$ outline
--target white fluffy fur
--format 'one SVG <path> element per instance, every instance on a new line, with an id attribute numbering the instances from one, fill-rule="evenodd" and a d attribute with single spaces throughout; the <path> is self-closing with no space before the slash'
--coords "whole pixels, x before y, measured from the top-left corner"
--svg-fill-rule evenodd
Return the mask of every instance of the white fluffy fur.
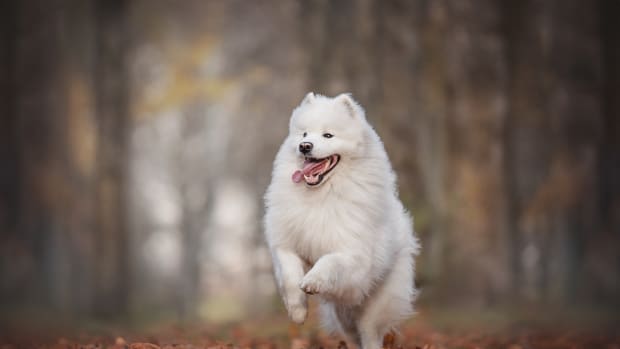
<path id="1" fill-rule="evenodd" d="M 414 259 L 419 247 L 412 230 L 412 221 L 397 196 L 396 179 L 381 140 L 366 120 L 364 111 L 347 93 L 331 98 L 309 93 L 300 105 L 293 111 L 290 122 L 290 132 L 280 149 L 275 159 L 271 183 L 266 194 L 265 233 L 272 256 L 278 287 L 290 317 L 295 323 L 302 323 L 307 315 L 307 294 L 317 294 L 320 298 L 320 307 L 323 323 L 328 330 L 339 331 L 364 349 L 377 349 L 381 347 L 383 335 L 413 313 L 412 305 L 416 292 L 414 286 Z M 317 187 L 310 187 L 303 182 L 295 183 L 290 179 L 295 170 L 302 168 L 304 158 L 297 149 L 302 140 L 314 143 L 312 156 L 319 159 L 337 153 L 342 157 L 337 165 Z M 335 136 L 329 139 L 322 136 L 327 131 Z"/>

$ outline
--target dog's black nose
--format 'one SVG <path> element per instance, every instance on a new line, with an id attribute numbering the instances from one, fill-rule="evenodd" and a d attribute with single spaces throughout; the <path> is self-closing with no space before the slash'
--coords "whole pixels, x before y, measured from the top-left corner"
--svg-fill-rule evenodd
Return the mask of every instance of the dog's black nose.
<path id="1" fill-rule="evenodd" d="M 299 146 L 299 151 L 304 154 L 308 154 L 312 149 L 313 148 L 313 144 L 309 142 L 301 142 Z"/>

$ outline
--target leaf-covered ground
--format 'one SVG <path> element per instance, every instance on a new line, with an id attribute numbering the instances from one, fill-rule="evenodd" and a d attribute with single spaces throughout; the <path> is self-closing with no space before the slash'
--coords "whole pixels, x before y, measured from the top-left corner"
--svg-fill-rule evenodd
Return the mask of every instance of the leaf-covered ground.
<path id="1" fill-rule="evenodd" d="M 233 324 L 223 325 L 204 324 L 198 325 L 160 325 L 149 328 L 115 325 L 79 326 L 69 329 L 39 327 L 35 330 L 23 325 L 11 328 L 2 328 L 0 334 L 0 349 L 19 348 L 46 348 L 63 349 L 84 348 L 145 349 L 168 348 L 182 349 L 195 348 L 220 349 L 312 349 L 356 349 L 353 345 L 343 342 L 340 338 L 328 336 L 319 329 L 314 318 L 302 326 L 291 325 L 282 315 L 266 317 L 256 317 Z M 492 348 L 525 349 L 531 348 L 554 349 L 566 348 L 575 349 L 620 349 L 620 327 L 616 328 L 616 322 L 606 318 L 602 320 L 586 315 L 581 319 L 574 316 L 569 320 L 561 319 L 550 321 L 542 311 L 539 315 L 534 311 L 524 318 L 521 313 L 517 318 L 505 315 L 445 311 L 435 313 L 428 311 L 433 315 L 421 314 L 404 325 L 394 337 L 388 336 L 383 343 L 386 348 L 397 349 L 457 349 Z"/>

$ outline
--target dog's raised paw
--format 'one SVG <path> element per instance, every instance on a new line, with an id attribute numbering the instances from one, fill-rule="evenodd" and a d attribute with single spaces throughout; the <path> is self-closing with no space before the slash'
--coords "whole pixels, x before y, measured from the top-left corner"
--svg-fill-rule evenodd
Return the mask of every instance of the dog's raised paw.
<path id="1" fill-rule="evenodd" d="M 320 293 L 324 292 L 326 287 L 325 283 L 323 279 L 309 272 L 302 280 L 300 284 L 300 288 L 306 293 L 311 295 Z"/>

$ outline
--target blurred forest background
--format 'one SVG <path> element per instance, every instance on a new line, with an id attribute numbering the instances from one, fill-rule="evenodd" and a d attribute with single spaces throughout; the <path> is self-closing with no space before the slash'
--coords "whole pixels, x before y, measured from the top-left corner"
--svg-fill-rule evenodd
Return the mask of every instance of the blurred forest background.
<path id="1" fill-rule="evenodd" d="M 290 113 L 308 91 L 329 95 L 350 91 L 365 108 L 369 119 L 381 135 L 399 178 L 400 196 L 412 214 L 424 249 L 418 260 L 418 283 L 422 286 L 421 307 L 460 306 L 481 309 L 522 305 L 599 308 L 620 312 L 620 80 L 619 1 L 529 0 L 294 1 L 8 0 L 0 3 L 0 114 L 0 312 L 5 319 L 49 310 L 57 319 L 154 317 L 216 321 L 240 320 L 261 312 L 283 312 L 275 290 L 261 226 L 262 202 L 276 150 L 286 135 Z"/>

